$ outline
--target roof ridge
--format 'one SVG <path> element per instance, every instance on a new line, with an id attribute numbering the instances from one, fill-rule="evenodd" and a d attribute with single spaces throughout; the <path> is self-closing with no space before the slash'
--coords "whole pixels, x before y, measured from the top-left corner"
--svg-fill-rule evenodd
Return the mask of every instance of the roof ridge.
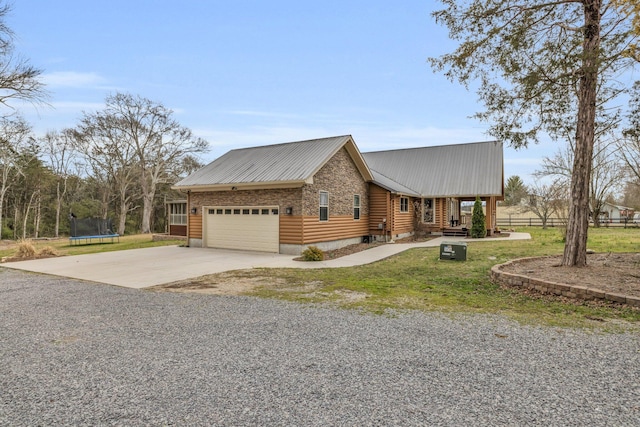
<path id="1" fill-rule="evenodd" d="M 306 140 L 293 141 L 281 143 L 262 145 L 247 147 L 232 149 L 227 152 L 248 150 L 255 149 L 270 148 L 274 147 L 294 144 L 311 142 L 315 142 L 325 140 L 335 139 L 342 138 L 352 138 L 352 135 L 348 134 L 344 135 L 340 135 L 328 137 L 310 139 Z"/>
<path id="2" fill-rule="evenodd" d="M 412 147 L 396 149 L 383 150 L 363 152 L 362 154 L 370 154 L 390 152 L 394 152 L 414 150 L 425 149 L 430 148 L 449 147 L 464 146 L 481 144 L 496 143 L 501 143 L 497 140 L 489 140 L 487 141 L 481 141 L 464 143 L 450 144 L 436 145 L 430 146 Z"/>

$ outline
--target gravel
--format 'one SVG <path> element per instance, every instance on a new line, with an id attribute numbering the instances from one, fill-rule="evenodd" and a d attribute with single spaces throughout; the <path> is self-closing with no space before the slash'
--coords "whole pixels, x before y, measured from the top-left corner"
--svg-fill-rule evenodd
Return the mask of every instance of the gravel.
<path id="1" fill-rule="evenodd" d="M 575 330 L 522 326 L 496 316 L 448 316 L 410 312 L 386 316 L 253 298 L 155 292 L 121 288 L 0 268 L 0 426 L 69 425 L 79 426 L 198 425 L 450 425 L 617 426 L 640 425 L 640 336 L 633 333 L 620 334 L 592 333 Z"/>

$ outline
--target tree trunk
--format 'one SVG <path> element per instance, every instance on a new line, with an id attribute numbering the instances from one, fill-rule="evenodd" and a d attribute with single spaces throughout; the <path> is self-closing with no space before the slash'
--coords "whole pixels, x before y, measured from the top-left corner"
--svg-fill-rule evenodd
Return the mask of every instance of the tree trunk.
<path id="1" fill-rule="evenodd" d="M 39 191 L 38 194 L 36 206 L 34 210 L 34 238 L 38 239 L 39 235 L 39 230 L 41 222 L 41 195 Z"/>
<path id="2" fill-rule="evenodd" d="M 57 182 L 56 195 L 56 203 L 55 222 L 54 235 L 57 239 L 59 236 L 60 214 L 61 209 L 62 199 L 60 188 L 60 182 Z"/>
<path id="3" fill-rule="evenodd" d="M 2 239 L 3 221 L 3 210 L 4 204 L 5 192 L 1 190 L 0 191 L 0 240 Z"/>
<path id="4" fill-rule="evenodd" d="M 589 202 L 592 159 L 594 140 L 598 70 L 598 52 L 600 45 L 600 13 L 602 0 L 584 0 L 585 26 L 584 30 L 582 74 L 579 82 L 578 105 L 575 152 L 571 185 L 571 201 L 567 229 L 567 233 L 562 265 L 582 267 L 587 265 L 586 259 L 589 218 Z"/>
<path id="5" fill-rule="evenodd" d="M 124 235 L 126 226 L 126 220 L 129 207 L 128 204 L 124 201 L 122 201 L 120 205 L 119 225 L 118 226 L 118 234 L 122 236 Z"/>
<path id="6" fill-rule="evenodd" d="M 151 224 L 151 217 L 153 210 L 153 204 L 154 194 L 153 193 L 149 194 L 143 194 L 143 208 L 142 221 L 141 232 L 146 234 L 151 232 L 150 228 Z"/>
<path id="7" fill-rule="evenodd" d="M 17 240 L 18 232 L 18 222 L 19 214 L 17 202 L 14 207 L 14 214 L 13 233 L 13 240 Z"/>
<path id="8" fill-rule="evenodd" d="M 24 216 L 23 221 L 22 239 L 25 240 L 26 238 L 27 228 L 27 224 L 29 216 L 29 212 L 31 208 L 35 194 L 35 193 L 36 192 L 32 193 L 29 201 L 26 207 Z"/>

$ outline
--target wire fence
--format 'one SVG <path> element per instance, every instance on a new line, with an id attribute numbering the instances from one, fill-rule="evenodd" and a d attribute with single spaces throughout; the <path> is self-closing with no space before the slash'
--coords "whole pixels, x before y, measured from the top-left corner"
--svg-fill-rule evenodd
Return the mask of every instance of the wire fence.
<path id="1" fill-rule="evenodd" d="M 528 226 L 530 227 L 543 226 L 543 221 L 538 217 L 529 217 L 525 218 L 519 217 L 516 218 L 506 217 L 496 219 L 496 225 L 499 227 L 521 227 Z M 600 220 L 600 227 L 620 227 L 625 228 L 640 227 L 640 222 L 634 222 L 632 218 L 612 218 L 614 219 Z M 567 222 L 567 218 L 549 218 L 547 221 L 547 227 L 560 227 L 565 226 Z M 589 224 L 594 225 L 593 220 Z"/>

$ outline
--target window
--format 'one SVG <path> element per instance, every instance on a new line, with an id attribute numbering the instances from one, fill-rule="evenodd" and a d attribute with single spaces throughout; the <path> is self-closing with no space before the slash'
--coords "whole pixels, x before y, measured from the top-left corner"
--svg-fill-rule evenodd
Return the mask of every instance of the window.
<path id="1" fill-rule="evenodd" d="M 319 191 L 319 221 L 328 221 L 329 213 L 329 193 L 325 191 Z"/>
<path id="2" fill-rule="evenodd" d="M 400 200 L 400 212 L 409 212 L 409 199 L 406 197 L 401 197 Z"/>
<path id="3" fill-rule="evenodd" d="M 249 215 L 250 213 L 250 209 L 243 209 L 242 212 L 243 215 Z"/>
<path id="4" fill-rule="evenodd" d="M 360 195 L 354 195 L 353 208 L 353 219 L 355 220 L 359 220 L 360 218 L 360 207 L 361 209 Z"/>
<path id="5" fill-rule="evenodd" d="M 259 215 L 259 209 L 252 209 L 251 213 L 253 214 L 251 215 Z"/>
<path id="6" fill-rule="evenodd" d="M 262 215 L 269 215 L 269 209 L 262 209 L 261 212 Z"/>
<path id="7" fill-rule="evenodd" d="M 187 225 L 187 215 L 186 211 L 187 207 L 186 203 L 177 203 L 173 204 L 170 204 L 170 225 Z"/>
<path id="8" fill-rule="evenodd" d="M 433 224 L 435 221 L 435 203 L 434 199 L 431 198 L 427 199 L 423 199 L 423 223 Z"/>

